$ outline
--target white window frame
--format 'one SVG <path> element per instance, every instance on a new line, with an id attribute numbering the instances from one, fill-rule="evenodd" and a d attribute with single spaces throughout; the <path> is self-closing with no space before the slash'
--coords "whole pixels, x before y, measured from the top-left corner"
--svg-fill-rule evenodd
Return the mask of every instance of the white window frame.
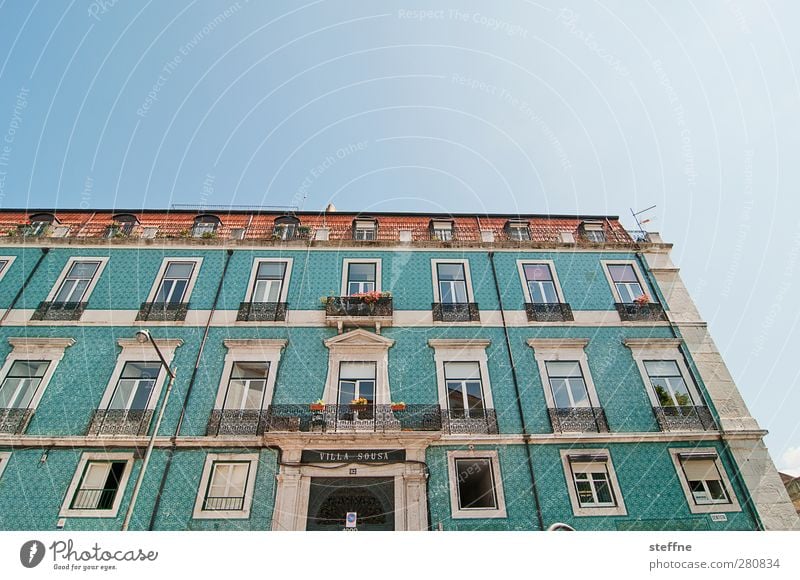
<path id="1" fill-rule="evenodd" d="M 112 518 L 116 517 L 125 494 L 127 484 L 131 474 L 134 462 L 134 454 L 129 452 L 104 453 L 83 453 L 67 491 L 59 513 L 59 517 L 80 517 L 103 518 Z M 112 508 L 104 510 L 70 509 L 70 505 L 76 493 L 87 464 L 94 461 L 102 462 L 111 461 L 125 461 L 126 465 L 122 475 Z"/>
<path id="2" fill-rule="evenodd" d="M 72 266 L 78 262 L 99 262 L 98 266 L 80 301 L 82 303 L 87 303 L 102 274 L 105 267 L 109 260 L 109 257 L 93 257 L 75 256 L 68 259 L 58 278 L 46 298 L 44 302 L 53 302 L 68 274 Z"/>
<path id="3" fill-rule="evenodd" d="M 575 361 L 579 363 L 589 398 L 590 406 L 597 408 L 601 407 L 593 380 L 590 372 L 585 348 L 590 339 L 564 339 L 528 339 L 527 343 L 534 351 L 534 356 L 538 366 L 543 390 L 548 409 L 555 409 L 556 407 L 546 366 L 546 362 L 568 362 Z"/>
<path id="4" fill-rule="evenodd" d="M 387 405 L 391 403 L 391 396 L 388 369 L 388 351 L 395 341 L 362 329 L 357 329 L 334 337 L 324 341 L 325 346 L 329 349 L 328 366 L 328 371 L 322 399 L 326 405 L 338 405 L 340 368 L 341 362 L 376 362 L 375 405 Z"/>
<path id="5" fill-rule="evenodd" d="M 269 363 L 269 368 L 262 405 L 262 409 L 266 409 L 271 404 L 281 355 L 287 344 L 287 340 L 283 339 L 227 339 L 222 342 L 228 351 L 226 355 L 215 401 L 214 409 L 222 409 L 227 391 L 234 362 L 264 362 Z"/>
<path id="6" fill-rule="evenodd" d="M 206 457 L 192 515 L 193 519 L 248 519 L 250 515 L 259 459 L 259 453 L 222 453 L 220 454 L 208 454 Z M 245 488 L 244 502 L 242 510 L 204 510 L 203 507 L 212 472 L 212 468 L 215 462 L 250 462 L 250 467 Z"/>
<path id="7" fill-rule="evenodd" d="M 691 513 L 696 514 L 701 514 L 731 512 L 740 512 L 741 508 L 732 485 L 716 449 L 710 448 L 670 448 L 669 451 L 682 489 Z M 720 476 L 722 484 L 729 497 L 729 503 L 719 503 L 697 504 L 686 477 L 682 463 L 681 456 L 691 456 L 693 455 L 700 459 L 709 459 L 713 460 Z"/>
<path id="8" fill-rule="evenodd" d="M 525 265 L 546 265 L 549 267 L 558 300 L 562 304 L 566 303 L 553 260 L 537 259 L 517 259 L 517 266 L 526 303 L 534 303 L 527 282 L 524 269 Z"/>
<path id="9" fill-rule="evenodd" d="M 255 288 L 255 282 L 259 266 L 263 263 L 284 263 L 286 264 L 281 287 L 280 297 L 278 302 L 283 303 L 287 302 L 288 290 L 293 262 L 293 258 L 255 258 L 252 266 L 245 297 L 245 302 L 250 302 L 252 298 Z"/>
<path id="10" fill-rule="evenodd" d="M 12 348 L 0 370 L 0 385 L 4 380 L 15 361 L 22 360 L 49 361 L 49 364 L 38 388 L 27 408 L 32 410 L 36 409 L 59 363 L 62 359 L 67 348 L 75 344 L 75 340 L 71 338 L 43 338 L 9 337 L 8 341 Z"/>
<path id="11" fill-rule="evenodd" d="M 14 262 L 18 256 L 0 256 L 0 262 L 6 262 L 5 266 L 0 271 L 0 282 L 4 278 L 6 274 L 9 270 Z"/>
<path id="12" fill-rule="evenodd" d="M 453 221 L 449 220 L 435 220 L 431 220 L 431 237 L 435 240 L 445 242 L 453 241 L 455 236 L 455 226 Z M 439 237 L 436 232 L 445 231 L 450 232 L 443 237 Z M 447 224 L 446 228 L 436 227 L 437 224 Z"/>
<path id="13" fill-rule="evenodd" d="M 186 288 L 182 301 L 182 303 L 189 303 L 192 292 L 198 278 L 200 269 L 204 258 L 180 257 L 164 257 L 147 298 L 146 302 L 151 303 L 153 302 L 157 294 L 168 265 L 171 262 L 192 262 L 195 264 L 193 271 Z"/>
<path id="14" fill-rule="evenodd" d="M 7 466 L 10 460 L 12 453 L 10 452 L 0 452 L 0 478 L 2 478 L 3 473 Z"/>
<path id="15" fill-rule="evenodd" d="M 528 241 L 532 240 L 532 234 L 529 221 L 521 220 L 509 220 L 506 226 L 506 234 L 511 241 Z M 511 232 L 519 232 L 522 231 L 526 232 L 527 237 L 515 237 L 511 235 Z"/>
<path id="16" fill-rule="evenodd" d="M 377 241 L 377 221 L 361 219 L 363 220 L 355 219 L 353 227 L 353 240 L 358 241 Z M 357 237 L 359 231 L 371 231 L 373 235 L 371 239 Z"/>
<path id="17" fill-rule="evenodd" d="M 679 349 L 682 340 L 676 339 L 626 339 L 622 342 L 630 349 L 645 386 L 648 396 L 653 407 L 658 409 L 661 405 L 644 364 L 645 361 L 672 361 L 676 363 L 692 400 L 694 406 L 705 406 L 704 400 L 700 395 L 692 375 L 687 367 Z"/>
<path id="18" fill-rule="evenodd" d="M 348 296 L 348 276 L 350 264 L 375 264 L 375 292 L 382 292 L 382 260 L 379 258 L 344 258 L 342 264 L 341 296 Z"/>
<path id="19" fill-rule="evenodd" d="M 471 303 L 475 301 L 471 279 L 470 264 L 469 259 L 431 259 L 431 263 L 434 303 L 441 303 L 438 274 L 438 264 L 462 264 L 464 269 L 465 280 L 467 296 L 467 303 Z"/>
<path id="20" fill-rule="evenodd" d="M 126 362 L 160 362 L 158 355 L 150 343 L 140 343 L 135 339 L 121 338 L 117 341 L 122 350 L 117 358 L 117 362 L 98 406 L 100 410 L 107 410 Z M 167 363 L 171 365 L 176 349 L 184 342 L 180 339 L 165 339 L 157 338 L 156 343 L 161 350 Z M 167 375 L 166 371 L 162 364 L 148 403 L 147 410 L 153 410 L 159 400 L 161 391 Z"/>
<path id="21" fill-rule="evenodd" d="M 494 409 L 492 391 L 488 365 L 488 356 L 486 350 L 491 343 L 490 339 L 428 339 L 428 345 L 434 349 L 439 404 L 442 409 L 449 411 L 448 397 L 445 374 L 444 363 L 451 362 L 478 362 L 480 371 L 485 410 Z"/>
<path id="22" fill-rule="evenodd" d="M 626 516 L 627 512 L 623 497 L 613 464 L 610 453 L 607 449 L 570 449 L 560 449 L 561 460 L 573 512 L 576 517 L 591 516 Z M 582 506 L 578 496 L 570 457 L 578 457 L 581 456 L 592 456 L 597 457 L 596 462 L 605 464 L 610 489 L 617 505 Z"/>
<path id="23" fill-rule="evenodd" d="M 451 515 L 452 519 L 506 518 L 507 514 L 503 486 L 503 479 L 500 467 L 498 450 L 450 450 L 447 454 L 449 482 L 450 486 Z M 470 508 L 462 509 L 459 504 L 458 474 L 456 468 L 456 459 L 490 459 L 497 508 Z"/>
<path id="24" fill-rule="evenodd" d="M 654 298 L 648 284 L 647 284 L 636 260 L 601 260 L 601 264 L 613 296 L 616 303 L 621 303 L 630 304 L 633 302 L 623 302 L 612 277 L 610 273 L 609 266 L 617 266 L 628 265 L 632 266 L 635 275 L 639 284 L 646 295 L 650 297 L 650 302 L 654 302 Z"/>

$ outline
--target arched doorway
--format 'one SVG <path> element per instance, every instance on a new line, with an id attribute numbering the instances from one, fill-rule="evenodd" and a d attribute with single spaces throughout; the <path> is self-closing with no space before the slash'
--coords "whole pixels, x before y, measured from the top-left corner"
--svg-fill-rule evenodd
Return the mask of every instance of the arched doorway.
<path id="1" fill-rule="evenodd" d="M 368 531 L 391 531 L 395 529 L 394 477 L 311 477 L 306 530 L 331 531 L 345 529 L 345 521 L 347 514 L 353 512 L 357 514 L 357 522 L 356 529 Z"/>

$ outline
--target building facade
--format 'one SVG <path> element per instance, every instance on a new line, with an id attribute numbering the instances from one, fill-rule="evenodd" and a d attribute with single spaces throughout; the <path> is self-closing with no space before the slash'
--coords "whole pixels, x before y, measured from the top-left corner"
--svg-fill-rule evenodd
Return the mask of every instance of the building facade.
<path id="1" fill-rule="evenodd" d="M 762 440 L 764 432 L 747 409 L 669 257 L 671 247 L 656 234 L 627 233 L 615 217 L 384 214 L 166 211 L 2 210 L 0 220 L 0 529 L 119 530 L 130 511 L 130 530 L 541 530 L 565 525 L 579 530 L 728 530 L 799 529 L 798 519 Z M 141 328 L 149 331 L 157 348 L 137 333 Z"/>

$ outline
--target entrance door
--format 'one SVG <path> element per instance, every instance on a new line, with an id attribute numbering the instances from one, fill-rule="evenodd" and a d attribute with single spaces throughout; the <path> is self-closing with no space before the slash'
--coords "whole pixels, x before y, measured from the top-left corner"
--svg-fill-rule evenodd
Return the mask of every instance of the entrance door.
<path id="1" fill-rule="evenodd" d="M 326 478 L 312 477 L 311 481 L 308 512 L 306 529 L 312 531 L 332 531 L 345 529 L 345 520 L 348 513 L 354 511 L 357 515 L 357 529 L 368 531 L 393 531 L 395 522 L 394 505 L 394 477 L 356 477 Z"/>

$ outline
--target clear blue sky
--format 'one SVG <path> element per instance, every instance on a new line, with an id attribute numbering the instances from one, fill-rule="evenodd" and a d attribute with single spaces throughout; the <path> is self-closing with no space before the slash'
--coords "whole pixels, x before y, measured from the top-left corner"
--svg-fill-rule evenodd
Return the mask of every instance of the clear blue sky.
<path id="1" fill-rule="evenodd" d="M 656 204 L 651 226 L 675 244 L 674 257 L 755 417 L 771 432 L 767 440 L 778 466 L 800 473 L 797 300 L 800 247 L 797 212 L 800 177 L 800 84 L 798 72 L 800 6 L 792 1 L 626 2 L 433 2 L 263 2 L 87 0 L 62 1 L 0 0 L 0 207 L 165 207 L 172 203 L 297 205 L 316 211 L 331 201 L 344 209 L 591 213 L 620 214 Z"/>

